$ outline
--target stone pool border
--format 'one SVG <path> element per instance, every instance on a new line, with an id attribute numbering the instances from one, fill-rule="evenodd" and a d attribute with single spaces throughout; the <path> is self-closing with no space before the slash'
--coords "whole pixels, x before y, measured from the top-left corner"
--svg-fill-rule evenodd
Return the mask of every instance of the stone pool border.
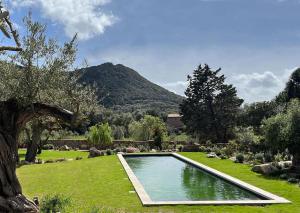
<path id="1" fill-rule="evenodd" d="M 219 171 L 204 165 L 200 163 L 185 157 L 177 153 L 135 153 L 133 154 L 117 154 L 120 161 L 136 191 L 141 201 L 144 206 L 167 205 L 262 205 L 269 204 L 292 203 L 286 199 L 273 194 L 235 178 Z M 185 162 L 210 173 L 238 186 L 268 200 L 241 200 L 209 201 L 152 201 L 142 185 L 129 166 L 123 156 L 128 156 L 164 156 L 173 156 Z"/>

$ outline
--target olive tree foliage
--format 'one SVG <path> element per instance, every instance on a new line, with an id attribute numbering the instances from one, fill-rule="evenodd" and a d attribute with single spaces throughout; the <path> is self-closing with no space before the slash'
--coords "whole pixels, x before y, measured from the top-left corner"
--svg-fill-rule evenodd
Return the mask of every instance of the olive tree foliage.
<path id="1" fill-rule="evenodd" d="M 270 149 L 277 151 L 285 151 L 287 148 L 290 154 L 291 153 L 293 157 L 293 167 L 298 171 L 300 171 L 300 101 L 297 99 L 292 99 L 289 103 L 286 111 L 278 114 L 263 121 L 263 127 L 265 136 L 265 140 Z"/>
<path id="2" fill-rule="evenodd" d="M 152 140 L 155 138 L 159 137 L 163 139 L 166 135 L 167 131 L 166 125 L 165 124 L 160 118 L 149 115 L 145 115 L 140 121 L 136 121 L 132 122 L 129 126 L 129 131 L 132 138 L 136 140 L 144 140 L 142 141 Z"/>
<path id="3" fill-rule="evenodd" d="M 75 71 L 73 75 L 68 71 L 76 69 L 73 65 L 75 61 L 77 48 L 76 45 L 76 34 L 71 41 L 66 43 L 60 47 L 57 41 L 46 37 L 46 25 L 33 21 L 30 14 L 24 18 L 24 23 L 28 33 L 22 38 L 21 43 L 23 50 L 15 54 L 7 56 L 7 60 L 1 61 L 0 80 L 0 100 L 6 100 L 13 97 L 23 104 L 29 104 L 35 102 L 41 102 L 61 106 L 76 113 L 86 113 L 96 110 L 97 104 L 95 90 L 89 87 L 85 87 L 77 82 L 78 77 Z"/>
<path id="4" fill-rule="evenodd" d="M 8 60 L 2 62 L 6 69 L 1 70 L 0 85 L 1 90 L 0 97 L 3 101 L 11 97 L 15 97 L 24 104 L 28 104 L 36 102 L 58 105 L 75 113 L 86 116 L 97 109 L 98 105 L 97 97 L 93 88 L 89 87 L 85 87 L 77 82 L 78 77 L 76 72 L 70 73 L 69 71 L 74 69 L 73 65 L 76 58 L 76 36 L 69 42 L 60 47 L 56 40 L 46 38 L 46 26 L 38 22 L 34 22 L 29 14 L 24 20 L 24 24 L 27 30 L 27 34 L 22 38 L 21 43 L 23 51 L 13 55 L 8 55 Z M 41 142 L 41 136 L 44 130 L 47 129 L 47 120 L 35 118 L 39 121 L 34 121 L 28 124 L 32 134 L 32 140 L 28 140 L 27 152 L 25 159 L 30 162 L 34 161 Z"/>

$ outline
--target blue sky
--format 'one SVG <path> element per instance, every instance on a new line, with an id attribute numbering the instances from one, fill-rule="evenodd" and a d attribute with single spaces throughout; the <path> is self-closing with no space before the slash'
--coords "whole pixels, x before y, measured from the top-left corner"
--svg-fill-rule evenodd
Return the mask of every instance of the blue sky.
<path id="1" fill-rule="evenodd" d="M 227 77 L 227 81 L 234 84 L 238 90 L 238 94 L 248 102 L 269 100 L 282 90 L 292 70 L 300 65 L 300 0 L 157 0 L 14 0 L 6 1 L 7 5 L 13 12 L 12 17 L 22 33 L 22 17 L 31 9 L 34 18 L 48 24 L 48 33 L 62 42 L 70 38 L 75 32 L 79 33 L 79 46 L 78 65 L 85 58 L 90 65 L 97 65 L 109 61 L 115 63 L 120 63 L 135 69 L 146 78 L 170 90 L 182 95 L 186 85 L 186 77 L 200 63 L 207 63 L 214 68 L 220 67 Z"/>

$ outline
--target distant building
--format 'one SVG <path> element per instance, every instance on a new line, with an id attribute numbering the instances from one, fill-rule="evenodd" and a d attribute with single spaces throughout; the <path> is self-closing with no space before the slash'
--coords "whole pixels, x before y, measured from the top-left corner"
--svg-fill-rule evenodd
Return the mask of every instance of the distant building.
<path id="1" fill-rule="evenodd" d="M 169 130 L 171 131 L 175 131 L 182 130 L 184 126 L 183 122 L 181 120 L 181 115 L 179 114 L 168 114 L 167 120 L 166 122 Z"/>

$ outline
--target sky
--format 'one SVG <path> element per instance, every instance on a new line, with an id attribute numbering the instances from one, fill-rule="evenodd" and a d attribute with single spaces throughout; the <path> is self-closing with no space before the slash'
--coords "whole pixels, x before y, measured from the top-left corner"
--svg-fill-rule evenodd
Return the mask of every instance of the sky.
<path id="1" fill-rule="evenodd" d="M 79 37 L 78 50 L 78 64 L 85 60 L 91 65 L 97 65 L 107 62 L 124 65 L 133 68 L 149 80 L 162 86 L 182 96 L 186 87 L 186 77 L 200 64 L 206 63 L 214 69 L 221 68 L 226 77 L 226 81 L 237 87 L 238 95 L 248 103 L 272 99 L 282 90 L 292 71 L 300 66 L 300 0 L 80 0 L 3 0 L 11 12 L 11 16 L 20 33 L 25 33 L 22 24 L 22 18 L 31 10 L 33 18 L 48 25 L 48 35 L 57 39 L 61 42 L 69 40 L 77 32 Z"/>

